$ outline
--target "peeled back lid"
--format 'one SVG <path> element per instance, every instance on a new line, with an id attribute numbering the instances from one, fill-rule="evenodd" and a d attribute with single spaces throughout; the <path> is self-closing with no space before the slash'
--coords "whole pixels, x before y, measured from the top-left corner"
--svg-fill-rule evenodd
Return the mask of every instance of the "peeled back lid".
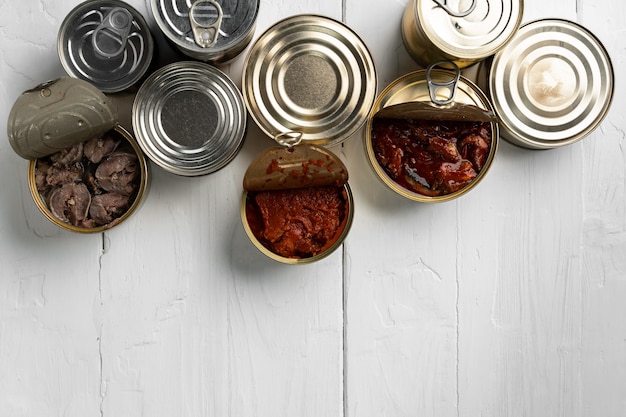
<path id="1" fill-rule="evenodd" d="M 111 130 L 117 123 L 117 113 L 103 93 L 87 81 L 66 77 L 42 84 L 21 94 L 14 104 L 9 115 L 7 126 L 9 141 L 15 152 L 20 156 L 27 159 L 35 159 L 49 155 Z"/>

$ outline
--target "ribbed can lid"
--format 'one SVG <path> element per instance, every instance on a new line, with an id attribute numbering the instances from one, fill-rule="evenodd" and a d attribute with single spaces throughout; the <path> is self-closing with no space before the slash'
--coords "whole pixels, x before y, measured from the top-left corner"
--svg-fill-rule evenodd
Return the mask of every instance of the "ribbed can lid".
<path id="1" fill-rule="evenodd" d="M 163 67 L 155 72 L 143 83 L 136 96 L 132 112 L 132 123 L 138 143 L 149 158 L 164 169 L 177 175 L 190 176 L 209 174 L 222 168 L 236 156 L 243 142 L 246 126 L 246 113 L 241 94 L 230 78 L 216 67 L 201 62 L 192 61 L 174 63 Z"/>
<path id="2" fill-rule="evenodd" d="M 152 61 L 154 47 L 153 40 L 146 22 L 139 12 L 124 2 L 116 0 L 96 0 L 85 2 L 73 9 L 65 18 L 60 28 L 57 41 L 59 58 L 68 75 L 88 81 L 104 92 L 110 93 L 122 91 L 138 82 L 146 73 Z"/>
<path id="3" fill-rule="evenodd" d="M 503 136 L 514 143 L 531 148 L 545 149 L 566 145 L 580 140 L 594 129 L 603 120 L 610 106 L 614 90 L 614 76 L 611 62 L 608 54 L 598 39 L 580 25 L 565 20 L 552 19 L 535 21 L 524 25 L 510 43 L 494 57 L 490 72 L 490 91 L 495 110 L 500 118 Z"/>

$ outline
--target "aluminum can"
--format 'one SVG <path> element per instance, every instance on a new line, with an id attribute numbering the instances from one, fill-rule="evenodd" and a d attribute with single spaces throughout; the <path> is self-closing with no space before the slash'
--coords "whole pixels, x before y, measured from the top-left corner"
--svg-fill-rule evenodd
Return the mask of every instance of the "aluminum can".
<path id="1" fill-rule="evenodd" d="M 239 55 L 248 45 L 254 35 L 260 0 L 234 0 L 230 1 L 218 0 L 150 0 L 153 15 L 160 30 L 181 52 L 192 58 L 211 63 L 223 63 Z"/>
<path id="2" fill-rule="evenodd" d="M 355 133 L 365 122 L 377 94 L 377 83 L 375 66 L 371 55 L 365 44 L 355 32 L 342 23 L 329 18 L 315 15 L 296 15 L 278 22 L 258 38 L 247 55 L 243 70 L 242 81 L 244 100 L 252 117 L 263 132 L 270 137 L 288 131 L 302 132 L 304 142 L 331 146 L 342 142 Z"/>
<path id="3" fill-rule="evenodd" d="M 132 111 L 132 124 L 139 145 L 150 159 L 168 172 L 183 176 L 198 176 L 212 173 L 227 165 L 236 155 L 243 144 L 246 128 L 246 113 L 241 94 L 237 87 L 226 74 L 214 66 L 196 61 L 183 61 L 164 66 L 155 72 L 142 84 L 134 100 Z"/>
<path id="4" fill-rule="evenodd" d="M 416 71 L 406 74 L 390 83 L 381 93 L 374 104 L 365 129 L 364 142 L 366 151 L 370 164 L 378 178 L 393 191 L 406 198 L 417 202 L 430 203 L 444 202 L 460 197 L 476 187 L 488 172 L 497 152 L 499 136 L 499 128 L 493 107 L 486 94 L 473 82 L 457 72 L 455 79 L 453 71 L 437 67 Z M 380 111 L 391 106 L 413 102 L 422 103 L 429 113 L 442 114 L 434 118 L 444 120 L 463 120 L 471 121 L 475 120 L 465 107 L 469 106 L 488 117 L 491 131 L 491 140 L 487 157 L 483 167 L 469 184 L 454 192 L 437 196 L 429 196 L 414 192 L 400 185 L 387 174 L 376 158 L 372 138 L 372 128 L 375 115 Z M 451 115 L 453 111 L 456 117 L 452 119 Z"/>
<path id="5" fill-rule="evenodd" d="M 145 76 L 153 60 L 154 44 L 148 25 L 140 13 L 128 4 L 118 0 L 94 0 L 84 2 L 73 9 L 65 18 L 58 32 L 57 46 L 61 63 L 68 75 L 89 81 L 105 93 L 115 93 L 135 85 Z"/>
<path id="6" fill-rule="evenodd" d="M 489 87 L 491 98 L 500 121 L 503 138 L 517 145 L 532 149 L 548 149 L 560 147 L 579 141 L 593 131 L 605 117 L 612 102 L 614 91 L 614 73 L 609 55 L 599 40 L 584 27 L 566 20 L 549 19 L 531 22 L 524 25 L 507 46 L 495 55 L 489 71 Z"/>
<path id="7" fill-rule="evenodd" d="M 523 0 L 409 0 L 402 17 L 401 31 L 404 44 L 410 56 L 424 68 L 433 63 L 441 61 L 452 61 L 460 68 L 465 68 L 494 54 L 508 42 L 520 26 L 523 12 Z"/>

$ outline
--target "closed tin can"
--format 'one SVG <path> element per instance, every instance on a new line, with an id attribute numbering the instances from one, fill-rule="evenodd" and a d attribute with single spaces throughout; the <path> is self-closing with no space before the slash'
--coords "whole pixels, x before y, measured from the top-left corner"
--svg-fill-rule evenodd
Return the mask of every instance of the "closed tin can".
<path id="1" fill-rule="evenodd" d="M 614 73 L 609 55 L 599 40 L 585 28 L 573 22 L 557 19 L 549 19 L 531 22 L 523 26 L 508 45 L 494 56 L 489 73 L 489 88 L 492 101 L 502 127 L 502 137 L 519 146 L 534 149 L 551 149 L 574 143 L 585 137 L 599 125 L 608 112 L 614 93 Z"/>
<path id="2" fill-rule="evenodd" d="M 152 63 L 154 48 L 154 43 L 147 23 L 140 13 L 125 2 L 117 0 L 93 0 L 84 2 L 73 9 L 65 18 L 59 30 L 57 43 L 60 60 L 67 74 L 90 82 L 106 93 L 119 92 L 137 84 L 144 76 Z"/>
<path id="3" fill-rule="evenodd" d="M 426 69 L 409 73 L 393 81 L 381 92 L 374 105 L 366 126 L 364 138 L 366 152 L 371 166 L 379 179 L 394 192 L 410 200 L 429 203 L 449 201 L 465 194 L 477 186 L 488 171 L 494 159 L 498 146 L 499 130 L 493 107 L 484 92 L 473 82 L 461 75 L 458 67 L 455 72 L 441 68 L 435 63 Z M 379 127 L 376 123 L 383 120 L 385 130 L 393 133 L 400 132 L 396 139 L 391 135 L 384 144 L 378 144 Z M 397 170 L 390 170 L 391 162 L 398 161 Z M 406 140 L 406 148 L 402 141 Z"/>
<path id="4" fill-rule="evenodd" d="M 315 15 L 297 15 L 278 22 L 257 39 L 247 56 L 244 65 L 242 81 L 244 99 L 250 114 L 262 131 L 271 137 L 286 131 L 297 131 L 302 133 L 303 142 L 332 146 L 342 142 L 356 132 L 365 122 L 377 94 L 377 82 L 374 62 L 366 46 L 359 36 L 344 24 L 329 18 Z"/>
<path id="5" fill-rule="evenodd" d="M 237 87 L 227 75 L 215 67 L 205 63 L 195 61 L 172 63 L 154 72 L 141 86 L 134 100 L 132 111 L 132 124 L 139 145 L 150 159 L 165 170 L 181 176 L 198 176 L 212 173 L 222 168 L 234 158 L 243 144 L 246 128 L 246 113 L 241 94 Z"/>
<path id="6" fill-rule="evenodd" d="M 523 0 L 409 0 L 402 17 L 401 31 L 404 44 L 410 56 L 424 68 L 435 62 L 444 61 L 453 61 L 459 68 L 464 68 L 491 56 L 508 42 L 520 26 L 523 12 Z"/>
<path id="7" fill-rule="evenodd" d="M 141 204 L 148 185 L 148 167 L 142 152 L 132 136 L 116 122 L 116 113 L 102 92 L 87 81 L 73 78 L 63 78 L 45 83 L 23 93 L 16 101 L 9 116 L 8 131 L 11 144 L 19 155 L 30 160 L 28 175 L 29 188 L 35 203 L 44 216 L 59 227 L 72 232 L 95 233 L 110 229 L 127 219 Z"/>
<path id="8" fill-rule="evenodd" d="M 163 33 L 181 52 L 190 57 L 210 63 L 222 63 L 239 55 L 249 44 L 254 34 L 259 7 L 260 0 L 189 0 L 185 1 L 173 0 L 150 0 L 153 15 L 159 28 Z"/>

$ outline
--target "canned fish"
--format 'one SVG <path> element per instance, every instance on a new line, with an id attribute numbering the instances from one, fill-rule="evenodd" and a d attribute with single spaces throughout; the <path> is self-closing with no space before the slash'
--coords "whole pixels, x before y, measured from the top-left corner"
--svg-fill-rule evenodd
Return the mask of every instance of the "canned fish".
<path id="1" fill-rule="evenodd" d="M 535 21 L 525 24 L 506 47 L 496 54 L 491 65 L 489 77 L 491 98 L 502 127 L 503 137 L 514 144 L 531 149 L 547 149 L 559 147 L 579 141 L 597 127 L 608 112 L 614 94 L 614 74 L 610 58 L 599 40 L 588 31 L 576 23 L 557 19 Z"/>
<path id="2" fill-rule="evenodd" d="M 245 103 L 252 117 L 263 132 L 272 137 L 286 131 L 302 132 L 304 142 L 331 146 L 342 142 L 358 130 L 364 123 L 376 97 L 377 83 L 374 62 L 366 46 L 356 33 L 340 22 L 324 17 L 312 15 L 298 15 L 280 21 L 260 36 L 251 49 L 244 64 L 242 85 Z"/>
<path id="3" fill-rule="evenodd" d="M 455 72 L 439 68 L 436 63 L 426 69 L 410 73 L 398 78 L 383 90 L 375 103 L 367 123 L 364 140 L 369 161 L 378 177 L 392 190 L 404 197 L 418 202 L 441 202 L 450 200 L 465 194 L 476 186 L 486 174 L 492 163 L 498 146 L 498 124 L 493 108 L 486 95 L 472 82 L 461 75 L 457 67 Z"/>
<path id="4" fill-rule="evenodd" d="M 402 17 L 401 32 L 406 49 L 413 59 L 424 68 L 435 62 L 444 61 L 452 61 L 462 69 L 494 54 L 508 42 L 520 26 L 523 12 L 523 0 L 409 0 Z"/>
<path id="5" fill-rule="evenodd" d="M 92 83 L 105 93 L 112 93 L 124 90 L 138 83 L 146 73 L 152 62 L 154 45 L 147 23 L 138 11 L 124 2 L 117 0 L 95 0 L 84 2 L 72 10 L 63 21 L 58 34 L 58 53 L 62 64 L 68 75 L 86 80 Z"/>
<path id="6" fill-rule="evenodd" d="M 254 34 L 259 7 L 260 0 L 236 0 L 232 1 L 216 0 L 188 0 L 184 2 L 176 0 L 152 0 L 150 3 L 154 17 L 161 31 L 181 52 L 190 57 L 212 63 L 221 63 L 229 60 L 240 54 L 250 42 Z"/>
<path id="7" fill-rule="evenodd" d="M 302 264 L 315 262 L 329 255 L 340 246 L 347 235 L 353 219 L 354 205 L 351 191 L 348 182 L 348 172 L 342 161 L 330 151 L 318 145 L 300 143 L 302 136 L 301 132 L 287 132 L 277 136 L 277 142 L 284 146 L 271 148 L 260 154 L 250 165 L 244 176 L 243 185 L 244 190 L 241 202 L 241 216 L 244 228 L 252 243 L 264 254 L 274 260 L 288 264 Z"/>
<path id="8" fill-rule="evenodd" d="M 195 176 L 208 174 L 217 171 L 226 165 L 235 157 L 243 143 L 246 127 L 246 113 L 241 94 L 237 87 L 227 75 L 215 67 L 208 64 L 195 61 L 172 63 L 154 72 L 141 86 L 134 101 L 132 112 L 132 124 L 139 144 L 148 157 L 159 166 L 172 173 L 184 176 Z"/>

